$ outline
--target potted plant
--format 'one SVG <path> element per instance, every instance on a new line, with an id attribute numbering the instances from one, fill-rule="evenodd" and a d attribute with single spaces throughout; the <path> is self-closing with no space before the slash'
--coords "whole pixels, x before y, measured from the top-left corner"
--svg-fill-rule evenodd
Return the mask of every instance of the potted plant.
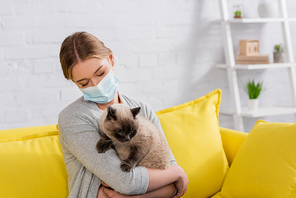
<path id="1" fill-rule="evenodd" d="M 281 63 L 285 62 L 284 53 L 284 47 L 280 44 L 276 45 L 274 47 L 274 63 Z"/>
<path id="2" fill-rule="evenodd" d="M 247 93 L 249 97 L 248 104 L 249 111 L 250 110 L 254 110 L 258 109 L 259 104 L 259 100 L 258 98 L 262 91 L 263 85 L 263 81 L 255 83 L 254 79 L 252 80 L 250 80 L 245 84 L 244 89 Z"/>
<path id="3" fill-rule="evenodd" d="M 244 6 L 242 5 L 233 5 L 232 10 L 234 15 L 233 18 L 243 18 L 244 12 L 243 14 Z"/>
<path id="4" fill-rule="evenodd" d="M 234 12 L 234 18 L 242 18 L 242 12 L 239 10 L 238 10 Z"/>

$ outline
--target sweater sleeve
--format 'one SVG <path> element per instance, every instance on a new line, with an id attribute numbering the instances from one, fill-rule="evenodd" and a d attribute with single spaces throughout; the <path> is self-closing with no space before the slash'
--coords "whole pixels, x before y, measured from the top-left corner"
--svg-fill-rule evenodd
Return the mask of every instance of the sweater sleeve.
<path id="1" fill-rule="evenodd" d="M 113 149 L 107 151 L 107 152 L 99 154 L 96 149 L 96 145 L 100 138 L 100 135 L 94 125 L 86 118 L 81 115 L 76 115 L 62 114 L 59 115 L 59 123 L 60 139 L 67 148 L 68 151 L 87 169 L 100 179 L 113 188 L 114 190 L 126 195 L 141 194 L 145 193 L 148 187 L 149 179 L 148 170 L 144 167 L 136 167 L 130 172 L 122 172 L 120 168 L 121 161 L 118 157 Z M 68 167 L 67 171 L 75 171 L 75 167 Z"/>

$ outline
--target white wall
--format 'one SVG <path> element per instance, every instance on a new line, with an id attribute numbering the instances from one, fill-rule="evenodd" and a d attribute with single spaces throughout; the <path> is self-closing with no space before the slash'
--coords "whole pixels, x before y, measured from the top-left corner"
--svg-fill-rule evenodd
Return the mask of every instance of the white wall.
<path id="1" fill-rule="evenodd" d="M 101 40 L 113 51 L 117 61 L 115 70 L 120 79 L 119 90 L 123 93 L 146 101 L 153 107 L 155 111 L 192 100 L 218 88 L 222 89 L 223 95 L 221 108 L 230 107 L 232 102 L 230 96 L 226 72 L 215 68 L 215 63 L 225 63 L 220 24 L 216 20 L 220 18 L 218 0 L 99 0 L 0 0 L 0 129 L 56 124 L 58 113 L 66 106 L 82 95 L 74 84 L 64 79 L 59 62 L 59 49 L 64 38 L 76 31 L 87 31 L 95 35 Z M 261 97 L 261 105 L 292 105 L 289 85 L 286 70 L 273 69 L 256 71 L 238 71 L 241 83 L 252 77 L 264 80 L 268 88 Z M 243 25 L 237 24 L 233 26 L 234 49 L 237 53 L 239 39 L 260 39 L 261 53 L 272 55 L 272 45 L 282 42 L 280 24 L 251 24 Z M 246 15 L 250 17 L 257 17 L 257 0 L 242 1 L 228 0 L 230 12 L 233 4 L 241 3 L 245 5 Z M 225 127 L 234 128 L 232 116 L 220 115 L 220 125 Z M 293 115 L 260 118 L 265 120 L 276 121 L 294 122 Z M 296 16 L 296 2 L 292 0 L 287 0 L 290 16 Z M 251 129 L 256 119 L 244 119 L 246 131 Z M 291 26 L 293 46 L 296 47 L 295 29 L 295 22 Z M 247 95 L 241 90 L 242 105 L 246 106 Z"/>

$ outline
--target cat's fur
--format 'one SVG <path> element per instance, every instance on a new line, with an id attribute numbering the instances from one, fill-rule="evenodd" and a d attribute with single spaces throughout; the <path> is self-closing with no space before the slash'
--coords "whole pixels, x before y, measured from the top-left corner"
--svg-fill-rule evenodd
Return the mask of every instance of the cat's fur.
<path id="1" fill-rule="evenodd" d="M 99 120 L 100 129 L 104 132 L 101 138 L 97 144 L 97 149 L 99 153 L 103 153 L 112 148 L 114 148 L 117 154 L 122 161 L 121 170 L 127 172 L 131 171 L 136 165 L 157 169 L 167 169 L 170 165 L 170 149 L 165 139 L 154 124 L 149 120 L 139 114 L 141 107 L 131 108 L 129 106 L 121 104 L 115 104 L 108 107 Z"/>

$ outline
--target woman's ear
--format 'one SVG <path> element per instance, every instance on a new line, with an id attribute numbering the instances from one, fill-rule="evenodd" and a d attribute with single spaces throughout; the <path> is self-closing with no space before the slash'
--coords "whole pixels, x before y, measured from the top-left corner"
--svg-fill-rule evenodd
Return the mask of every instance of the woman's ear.
<path id="1" fill-rule="evenodd" d="M 111 62 L 112 68 L 115 64 L 115 59 L 113 53 L 110 53 L 109 56 L 110 57 L 108 57 Z"/>

